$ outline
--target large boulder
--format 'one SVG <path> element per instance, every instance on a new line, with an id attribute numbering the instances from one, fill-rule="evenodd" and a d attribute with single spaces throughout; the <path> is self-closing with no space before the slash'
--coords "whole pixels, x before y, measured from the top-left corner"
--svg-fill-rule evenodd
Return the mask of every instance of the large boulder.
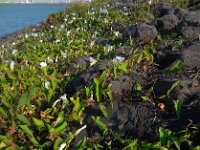
<path id="1" fill-rule="evenodd" d="M 127 39 L 131 37 L 135 39 L 136 41 L 141 42 L 139 41 L 148 42 L 155 39 L 158 34 L 158 33 L 155 26 L 146 24 L 147 23 L 142 23 L 140 24 L 134 25 L 130 27 L 123 33 L 123 37 Z"/>
<path id="2" fill-rule="evenodd" d="M 186 67 L 193 68 L 200 66 L 200 44 L 198 43 L 196 44 L 194 44 L 186 48 L 184 48 L 182 53 L 181 54 L 181 59 Z"/>
<path id="3" fill-rule="evenodd" d="M 167 15 L 174 14 L 175 10 L 176 8 L 177 10 L 177 6 L 175 4 L 171 3 L 159 2 L 161 3 L 157 3 L 153 9 L 153 13 L 155 17 L 161 17 L 165 15 Z"/>
<path id="4" fill-rule="evenodd" d="M 187 39 L 191 39 L 193 40 L 198 38 L 200 34 L 200 17 L 199 13 L 200 13 L 199 11 L 194 11 L 196 12 L 190 12 L 184 17 L 180 33 Z"/>
<path id="5" fill-rule="evenodd" d="M 156 25 L 158 30 L 171 30 L 173 29 L 178 25 L 179 21 L 178 17 L 174 15 L 164 15 L 164 16 L 157 19 L 156 21 Z"/>

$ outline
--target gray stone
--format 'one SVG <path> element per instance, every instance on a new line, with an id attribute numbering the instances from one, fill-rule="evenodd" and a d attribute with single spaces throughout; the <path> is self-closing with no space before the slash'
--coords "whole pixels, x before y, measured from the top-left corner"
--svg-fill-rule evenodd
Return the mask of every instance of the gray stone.
<path id="1" fill-rule="evenodd" d="M 185 66 L 190 68 L 194 68 L 198 66 L 200 66 L 200 44 L 198 43 L 199 44 L 194 44 L 184 49 L 183 50 L 182 55 L 181 53 L 181 58 Z"/>
<path id="2" fill-rule="evenodd" d="M 200 34 L 200 26 L 198 27 L 191 26 L 183 25 L 181 28 L 180 34 L 187 39 L 192 39 L 193 40 L 198 38 Z"/>
<path id="3" fill-rule="evenodd" d="M 188 25 L 190 26 L 194 26 L 195 27 L 200 26 L 200 12 L 198 11 L 194 11 L 190 12 L 185 16 L 184 21 L 187 22 Z"/>
<path id="4" fill-rule="evenodd" d="M 126 26 L 124 24 L 117 22 L 115 22 L 111 24 L 112 29 L 115 31 L 123 32 L 125 30 Z"/>
<path id="5" fill-rule="evenodd" d="M 116 50 L 117 55 L 124 56 L 128 56 L 132 49 L 130 46 L 123 46 L 125 47 L 121 47 Z"/>
<path id="6" fill-rule="evenodd" d="M 162 17 L 157 19 L 156 21 L 157 25 L 157 29 L 160 30 L 171 30 L 175 28 L 178 24 L 179 22 L 179 18 L 178 20 L 177 16 L 173 15 L 166 15 Z"/>
<path id="7" fill-rule="evenodd" d="M 128 76 L 122 75 L 120 76 L 118 76 L 116 80 L 112 81 L 111 80 L 112 87 L 112 91 L 114 99 L 114 100 L 121 101 L 127 100 L 131 98 L 132 84 L 130 82 L 130 78 Z"/>
<path id="8" fill-rule="evenodd" d="M 108 40 L 104 38 L 100 38 L 96 40 L 96 43 L 100 45 L 106 45 L 108 42 Z"/>
<path id="9" fill-rule="evenodd" d="M 69 66 L 69 69 L 71 73 L 79 72 L 80 71 L 84 70 L 88 67 L 89 67 L 90 64 L 89 57 L 78 57 L 73 60 L 72 61 Z"/>
<path id="10" fill-rule="evenodd" d="M 155 8 L 154 6 L 153 12 L 154 16 L 159 17 L 161 17 L 168 14 L 169 15 L 170 14 L 174 14 L 175 10 L 177 7 L 176 5 L 172 3 L 167 3 L 162 2 L 155 4 Z"/>
<path id="11" fill-rule="evenodd" d="M 177 8 L 176 10 L 175 8 L 174 15 L 178 17 L 176 18 L 178 18 L 180 22 L 182 22 L 184 18 L 187 14 L 188 13 L 184 10 L 180 8 Z"/>
<path id="12" fill-rule="evenodd" d="M 158 33 L 155 26 L 149 25 L 145 23 L 141 23 L 143 24 L 134 25 L 130 27 L 123 33 L 123 37 L 125 38 L 129 38 L 131 37 L 135 39 L 135 40 L 139 42 L 141 41 L 146 42 L 150 42 L 148 41 L 154 40 Z"/>

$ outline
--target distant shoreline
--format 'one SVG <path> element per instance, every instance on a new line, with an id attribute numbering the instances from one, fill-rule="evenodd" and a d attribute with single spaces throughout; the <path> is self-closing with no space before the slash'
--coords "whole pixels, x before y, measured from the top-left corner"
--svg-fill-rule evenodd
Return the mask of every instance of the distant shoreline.
<path id="1" fill-rule="evenodd" d="M 0 5 L 39 5 L 37 4 L 44 5 L 57 5 L 70 4 L 68 3 L 4 3 L 0 2 Z"/>

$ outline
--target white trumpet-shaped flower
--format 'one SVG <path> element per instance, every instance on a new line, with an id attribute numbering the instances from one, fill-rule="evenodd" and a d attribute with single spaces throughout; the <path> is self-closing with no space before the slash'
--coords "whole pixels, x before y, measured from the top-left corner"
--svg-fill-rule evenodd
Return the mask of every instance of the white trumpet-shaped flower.
<path id="1" fill-rule="evenodd" d="M 62 150 L 68 145 L 66 143 L 62 143 L 59 148 L 58 150 Z"/>
<path id="2" fill-rule="evenodd" d="M 75 130 L 74 136 L 77 136 L 82 130 L 86 129 L 87 125 L 85 125 L 79 129 L 76 131 Z"/>
<path id="3" fill-rule="evenodd" d="M 113 63 L 122 62 L 126 59 L 125 58 L 120 56 L 116 56 L 113 60 Z"/>
<path id="4" fill-rule="evenodd" d="M 50 85 L 50 82 L 48 81 L 47 80 L 44 84 L 45 89 L 49 89 Z"/>
<path id="5" fill-rule="evenodd" d="M 65 52 L 61 52 L 62 57 L 66 59 L 67 57 L 67 53 Z"/>
<path id="6" fill-rule="evenodd" d="M 17 54 L 18 50 L 14 49 L 13 51 L 12 49 L 12 54 L 15 55 Z"/>
<path id="7" fill-rule="evenodd" d="M 41 62 L 40 64 L 41 68 L 43 68 L 47 66 L 47 63 L 45 62 Z"/>
<path id="8" fill-rule="evenodd" d="M 97 60 L 91 57 L 90 58 L 90 66 L 92 66 L 97 63 Z"/>
<path id="9" fill-rule="evenodd" d="M 13 71 L 14 71 L 15 62 L 12 60 L 11 59 L 10 66 L 10 70 Z"/>

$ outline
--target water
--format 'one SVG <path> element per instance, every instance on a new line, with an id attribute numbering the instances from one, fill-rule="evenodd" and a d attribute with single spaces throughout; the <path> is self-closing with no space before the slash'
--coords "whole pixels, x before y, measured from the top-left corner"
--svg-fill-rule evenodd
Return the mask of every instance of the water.
<path id="1" fill-rule="evenodd" d="M 50 5 L 52 4 L 43 4 L 27 5 L 23 5 L 11 4 L 9 5 L 0 5 L 0 37 L 1 37 L 19 30 L 23 28 L 31 25 L 36 24 L 47 18 L 49 14 L 57 12 L 60 10 L 61 10 L 65 9 L 66 5 L 62 4 Z"/>

